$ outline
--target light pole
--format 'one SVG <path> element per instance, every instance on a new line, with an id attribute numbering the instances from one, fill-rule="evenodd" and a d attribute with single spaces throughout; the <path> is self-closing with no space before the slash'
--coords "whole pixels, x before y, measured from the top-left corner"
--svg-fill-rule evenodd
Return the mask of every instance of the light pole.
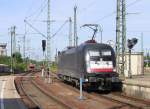
<path id="1" fill-rule="evenodd" d="M 129 78 L 132 78 L 131 67 L 131 49 L 129 49 Z"/>
<path id="2" fill-rule="evenodd" d="M 12 74 L 13 70 L 13 58 L 12 57 L 13 53 L 12 48 L 13 50 L 12 46 L 12 42 L 13 44 L 12 39 L 13 34 L 12 30 L 12 26 L 11 29 L 11 69 L 10 70 Z"/>
<path id="3" fill-rule="evenodd" d="M 15 34 L 16 36 L 15 31 L 16 27 L 14 26 L 12 27 L 11 28 L 11 73 L 14 73 L 14 68 L 13 68 L 15 63 L 14 62 L 14 55 L 16 47 L 15 46 L 16 42 L 15 44 Z"/>
<path id="4" fill-rule="evenodd" d="M 18 43 L 18 51 L 21 55 L 20 48 L 21 50 L 20 42 L 19 40 Z"/>

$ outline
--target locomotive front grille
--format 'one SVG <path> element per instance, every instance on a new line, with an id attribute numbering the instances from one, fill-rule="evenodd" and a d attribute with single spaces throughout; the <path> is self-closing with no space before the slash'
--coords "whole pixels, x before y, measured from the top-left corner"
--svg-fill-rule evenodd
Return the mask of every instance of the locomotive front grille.
<path id="1" fill-rule="evenodd" d="M 97 78 L 95 77 L 89 77 L 89 82 L 97 82 Z"/>

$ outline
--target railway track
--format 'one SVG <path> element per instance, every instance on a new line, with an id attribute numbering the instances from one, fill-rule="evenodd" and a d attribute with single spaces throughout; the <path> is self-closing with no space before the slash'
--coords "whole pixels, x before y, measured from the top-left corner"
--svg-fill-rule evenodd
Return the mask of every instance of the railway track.
<path id="1" fill-rule="evenodd" d="M 20 87 L 21 90 L 22 88 L 22 92 L 26 93 L 22 96 L 24 97 L 25 94 L 27 99 L 28 97 L 28 100 L 32 102 L 29 107 L 29 109 L 70 109 L 70 108 L 58 101 L 52 96 L 49 95 L 42 90 L 45 90 L 36 85 L 36 83 L 35 83 L 33 78 L 31 77 L 22 77 L 21 80 L 20 84 L 22 84 L 18 87 Z M 30 74 L 27 75 L 30 76 L 31 76 L 31 72 Z M 33 105 L 35 106 L 31 106 L 31 104 Z"/>
<path id="2" fill-rule="evenodd" d="M 26 75 L 28 74 L 24 74 L 22 75 L 21 76 L 21 77 L 18 77 L 18 74 L 16 78 L 15 77 L 15 82 L 14 80 L 16 88 L 18 92 L 21 97 L 22 101 L 23 101 L 27 108 L 32 109 L 39 109 L 39 108 L 31 99 L 29 95 L 28 97 L 28 95 L 25 91 L 22 85 L 22 77 Z"/>
<path id="3" fill-rule="evenodd" d="M 112 109 L 125 109 L 123 108 L 127 109 L 125 108 L 130 109 L 150 109 L 150 101 L 143 100 L 141 99 L 135 98 L 121 94 L 120 92 L 118 93 L 119 92 L 115 93 L 113 92 L 108 94 L 104 94 L 97 92 L 88 93 L 84 91 L 85 98 L 86 97 L 90 98 L 95 97 L 99 97 L 101 99 L 106 99 L 116 103 L 121 104 L 121 106 L 115 107 Z M 74 90 L 74 91 L 79 93 L 79 90 L 76 88 L 69 85 L 64 84 L 66 86 L 64 87 L 70 88 L 68 89 Z M 63 84 L 63 83 L 60 82 L 60 84 Z"/>
<path id="4" fill-rule="evenodd" d="M 50 85 L 51 84 L 45 84 L 43 79 L 41 78 L 40 77 L 35 79 L 25 77 L 27 78 L 22 78 L 22 86 L 24 91 L 28 97 L 38 108 L 33 108 L 36 109 L 96 109 L 100 109 L 102 108 L 98 108 L 95 104 L 95 108 L 92 108 L 85 105 L 83 104 L 87 102 L 92 102 L 99 103 L 96 105 L 101 106 L 101 104 L 103 109 L 150 109 L 150 102 L 137 99 L 136 98 L 128 97 L 119 93 L 114 93 L 104 94 L 96 92 L 88 93 L 84 91 L 84 97 L 87 99 L 81 103 L 80 101 L 73 102 L 72 99 L 68 99 L 67 94 L 65 96 L 61 94 L 65 93 L 64 89 L 69 90 L 69 94 L 71 94 L 75 95 L 79 94 L 79 90 L 76 88 L 66 84 L 59 80 L 55 78 L 54 84 Z M 105 104 L 108 104 L 110 108 L 103 108 L 104 103 Z M 59 87 L 62 87 L 61 92 L 60 90 L 59 92 L 57 87 L 59 84 Z M 58 94 L 54 92 L 55 90 L 58 91 Z M 38 76 L 37 73 L 36 76 Z"/>
<path id="5" fill-rule="evenodd" d="M 150 109 L 150 104 L 148 102 L 137 99 L 134 98 L 134 101 L 131 97 L 127 97 L 120 95 L 122 94 L 118 95 L 120 94 L 117 95 L 112 93 L 108 94 L 104 94 L 92 93 L 92 95 L 97 96 L 97 97 L 107 99 L 114 102 L 122 104 L 122 107 L 128 107 L 128 109 Z M 119 108 L 115 108 L 118 109 L 123 109 L 121 107 Z"/>
<path id="6" fill-rule="evenodd" d="M 138 101 L 136 102 L 142 103 L 150 107 L 150 100 L 146 100 L 134 97 L 128 96 L 122 93 L 115 92 L 111 94 L 114 96 L 119 96 L 120 98 L 129 99 L 133 101 Z"/>

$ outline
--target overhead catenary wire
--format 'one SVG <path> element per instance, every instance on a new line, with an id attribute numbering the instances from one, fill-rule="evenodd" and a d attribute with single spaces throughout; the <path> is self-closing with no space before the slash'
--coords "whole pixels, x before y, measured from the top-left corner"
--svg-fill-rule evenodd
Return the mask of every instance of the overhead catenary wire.
<path id="1" fill-rule="evenodd" d="M 31 21 L 33 22 L 32 25 L 39 20 L 37 20 L 37 19 L 44 10 L 45 9 L 47 4 L 47 0 L 43 0 L 43 1 L 39 8 L 31 14 L 29 16 L 25 17 L 25 20 L 23 21 Z M 33 18 L 36 14 L 36 16 L 32 21 L 31 19 L 32 16 Z M 26 32 L 27 34 L 29 30 L 26 30 Z M 40 19 L 39 21 L 41 21 Z M 42 22 L 44 22 L 43 20 Z"/>
<path id="2" fill-rule="evenodd" d="M 44 7 L 45 9 L 45 3 L 47 3 L 47 0 L 44 0 L 39 8 L 35 11 L 29 15 L 25 17 L 27 19 L 32 17 L 38 13 L 39 11 L 41 14 L 41 11 Z"/>
<path id="3" fill-rule="evenodd" d="M 129 7 L 143 0 L 135 0 L 135 1 L 127 5 L 127 7 Z"/>
<path id="4" fill-rule="evenodd" d="M 85 11 L 89 10 L 92 6 L 96 4 L 97 0 L 90 2 L 87 6 L 77 11 L 81 12 L 78 14 L 82 14 L 84 12 L 85 14 Z"/>
<path id="5" fill-rule="evenodd" d="M 45 6 L 44 4 L 42 8 L 41 6 L 41 9 L 37 15 L 35 16 L 34 20 L 39 19 L 37 18 L 41 15 L 42 11 L 43 13 L 45 8 L 46 10 L 47 2 L 45 4 Z M 45 0 L 45 1 L 48 1 L 46 0 Z"/>
<path id="6" fill-rule="evenodd" d="M 28 22 L 26 21 L 28 20 L 24 20 L 25 23 L 27 24 L 33 29 L 44 37 L 47 38 L 46 35 L 45 35 L 42 33 L 36 28 Z"/>
<path id="7" fill-rule="evenodd" d="M 4 37 L 8 35 L 8 33 L 4 34 L 6 33 L 2 34 L 0 34 L 0 37 Z"/>
<path id="8" fill-rule="evenodd" d="M 47 38 L 46 35 L 45 35 L 42 33 L 28 22 L 25 20 L 25 23 L 29 25 L 32 29 L 33 29 L 38 33 L 29 33 L 32 34 L 40 34 L 45 38 Z M 58 33 L 59 32 L 61 31 L 64 26 L 68 23 L 68 20 L 66 20 L 60 27 L 51 37 L 52 38 L 54 38 Z M 27 34 L 29 34 L 28 32 Z"/>
<path id="9" fill-rule="evenodd" d="M 62 28 L 70 21 L 66 20 L 60 27 L 51 37 L 51 38 L 55 37 L 58 33 L 58 32 L 62 30 Z"/>
<path id="10" fill-rule="evenodd" d="M 35 0 L 32 0 L 32 2 L 28 9 L 27 8 L 26 17 L 28 12 L 29 13 L 32 9 L 35 4 Z"/>
<path id="11" fill-rule="evenodd" d="M 101 18 L 95 21 L 95 23 L 96 23 L 103 20 L 112 16 L 116 13 L 116 11 L 112 11 L 114 12 L 108 14 Z M 127 5 L 127 8 L 132 6 L 141 1 L 143 0 L 135 0 L 135 1 Z"/>
<path id="12" fill-rule="evenodd" d="M 143 32 L 148 33 L 150 32 L 150 30 L 129 30 L 127 31 L 131 33 L 134 32 L 132 33 L 139 32 L 137 33 L 141 32 L 139 33 Z"/>

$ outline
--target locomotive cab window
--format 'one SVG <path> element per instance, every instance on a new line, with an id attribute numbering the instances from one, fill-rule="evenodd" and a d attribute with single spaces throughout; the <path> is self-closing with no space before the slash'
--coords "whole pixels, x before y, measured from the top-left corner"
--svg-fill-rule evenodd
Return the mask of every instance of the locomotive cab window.
<path id="1" fill-rule="evenodd" d="M 113 66 L 112 59 L 112 55 L 111 50 L 89 50 L 86 52 L 85 61 L 86 59 L 86 64 L 87 72 L 89 73 L 104 72 L 110 70 L 112 70 Z"/>
<path id="2" fill-rule="evenodd" d="M 101 55 L 103 59 L 103 61 L 112 61 L 112 56 L 110 55 L 112 55 L 110 50 L 103 50 L 105 51 L 101 51 Z"/>
<path id="3" fill-rule="evenodd" d="M 98 51 L 89 51 L 90 61 L 99 61 L 100 59 L 100 52 Z"/>
<path id="4" fill-rule="evenodd" d="M 101 51 L 102 56 L 111 56 L 111 51 L 107 50 L 103 51 Z"/>
<path id="5" fill-rule="evenodd" d="M 112 54 L 110 50 L 99 51 L 97 50 L 98 51 L 94 50 L 89 50 L 86 55 L 88 55 L 86 57 L 87 59 L 85 60 L 94 61 L 112 61 L 112 55 L 111 57 Z"/>

